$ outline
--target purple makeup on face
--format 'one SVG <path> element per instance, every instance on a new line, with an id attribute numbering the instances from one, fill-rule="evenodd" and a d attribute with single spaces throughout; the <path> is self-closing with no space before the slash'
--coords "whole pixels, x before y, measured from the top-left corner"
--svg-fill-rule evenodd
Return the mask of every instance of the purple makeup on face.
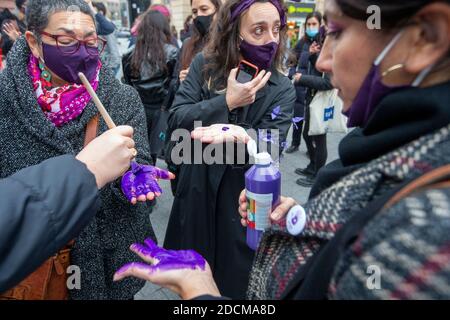
<path id="1" fill-rule="evenodd" d="M 330 36 L 336 35 L 342 32 L 343 31 L 343 27 L 339 24 L 335 22 L 331 21 L 329 21 L 327 25 L 328 28 L 327 35 L 331 35 Z"/>
<path id="2" fill-rule="evenodd" d="M 193 250 L 182 250 L 178 251 L 172 250 L 167 250 L 156 245 L 151 239 L 147 239 L 144 244 L 133 244 L 130 249 L 144 258 L 153 262 L 153 266 L 148 264 L 135 262 L 127 264 L 121 268 L 115 273 L 118 275 L 124 273 L 133 268 L 143 270 L 141 271 L 152 273 L 158 271 L 167 271 L 185 269 L 190 269 L 194 270 L 199 268 L 204 271 L 206 266 L 206 262 L 202 256 Z"/>
<path id="3" fill-rule="evenodd" d="M 156 193 L 162 193 L 162 190 L 157 183 L 157 179 L 169 179 L 169 174 L 167 171 L 148 165 L 141 165 L 133 161 L 131 164 L 131 170 L 126 173 L 122 178 L 121 185 L 122 191 L 128 200 L 130 201 L 134 198 L 137 198 L 142 195 L 146 195 L 151 192 Z"/>

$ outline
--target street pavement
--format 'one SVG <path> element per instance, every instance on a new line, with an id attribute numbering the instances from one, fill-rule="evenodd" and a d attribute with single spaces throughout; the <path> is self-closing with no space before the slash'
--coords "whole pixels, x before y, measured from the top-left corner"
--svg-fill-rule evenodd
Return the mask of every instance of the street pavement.
<path id="1" fill-rule="evenodd" d="M 306 149 L 303 139 L 300 150 L 292 154 L 285 154 L 280 163 L 280 169 L 282 176 L 282 195 L 292 197 L 301 204 L 307 200 L 310 189 L 298 186 L 295 182 L 300 176 L 294 173 L 295 168 L 304 168 L 309 163 L 306 153 Z M 161 186 L 164 191 L 163 195 L 159 198 L 154 210 L 150 217 L 160 246 L 163 242 L 173 200 L 169 182 L 161 181 Z M 141 291 L 136 294 L 135 299 L 140 300 L 168 300 L 179 299 L 177 295 L 166 289 L 161 288 L 148 282 Z M 338 156 L 338 145 L 344 135 L 333 133 L 328 135 L 327 139 L 328 151 L 328 162 L 335 160 Z M 165 163 L 159 160 L 158 164 L 161 168 L 165 168 Z"/>

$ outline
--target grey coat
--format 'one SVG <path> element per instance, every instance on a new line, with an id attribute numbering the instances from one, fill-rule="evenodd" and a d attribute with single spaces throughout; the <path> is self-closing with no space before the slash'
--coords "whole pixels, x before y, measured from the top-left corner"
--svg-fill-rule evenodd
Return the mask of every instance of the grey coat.
<path id="1" fill-rule="evenodd" d="M 78 118 L 60 128 L 56 128 L 44 115 L 37 101 L 27 67 L 30 51 L 23 36 L 16 43 L 8 57 L 7 67 L 0 76 L 0 177 L 6 177 L 26 167 L 37 164 L 47 159 L 65 154 L 76 154 L 83 148 L 85 128 L 89 120 L 98 113 L 92 100 Z M 71 291 L 72 299 L 130 299 L 144 285 L 142 281 L 131 279 L 118 283 L 111 282 L 114 272 L 123 264 L 136 258 L 128 249 L 134 241 L 142 241 L 147 237 L 155 238 L 149 219 L 150 208 L 145 204 L 134 206 L 130 205 L 122 194 L 118 180 L 101 189 L 102 205 L 95 218 L 84 230 L 77 239 L 71 257 L 71 263 L 81 268 L 81 289 Z M 107 68 L 102 68 L 97 93 L 117 125 L 127 124 L 135 129 L 134 137 L 138 153 L 137 162 L 148 164 L 150 151 L 147 140 L 147 130 L 143 106 L 136 91 L 130 87 L 120 83 Z M 101 120 L 99 126 L 99 134 L 107 130 L 105 122 Z"/>

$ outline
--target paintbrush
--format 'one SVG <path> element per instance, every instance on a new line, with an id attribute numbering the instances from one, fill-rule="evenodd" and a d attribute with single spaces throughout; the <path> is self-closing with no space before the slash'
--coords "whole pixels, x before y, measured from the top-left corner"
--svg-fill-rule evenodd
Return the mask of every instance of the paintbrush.
<path id="1" fill-rule="evenodd" d="M 92 98 L 99 112 L 105 121 L 109 129 L 117 128 L 116 127 L 116 125 L 100 100 L 89 82 L 86 77 L 81 71 L 78 75 L 81 81 L 88 92 Z M 136 157 L 138 151 L 134 150 L 134 152 L 133 156 Z"/>

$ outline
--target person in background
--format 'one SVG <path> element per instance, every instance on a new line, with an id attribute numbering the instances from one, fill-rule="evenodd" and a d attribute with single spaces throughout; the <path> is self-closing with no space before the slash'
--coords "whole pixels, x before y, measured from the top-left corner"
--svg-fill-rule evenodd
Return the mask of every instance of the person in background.
<path id="1" fill-rule="evenodd" d="M 92 0 L 84 0 L 89 6 L 94 14 L 95 16 L 97 30 L 97 34 L 100 36 L 107 36 L 111 34 L 113 34 L 116 29 L 116 27 L 114 23 L 108 20 L 104 14 L 100 13 L 97 9 L 93 4 Z"/>
<path id="2" fill-rule="evenodd" d="M 69 155 L 59 156 L 46 160 L 39 164 L 23 169 L 8 177 L 0 180 L 0 196 L 2 200 L 0 204 L 0 274 L 0 294 L 16 285 L 37 268 L 47 259 L 80 233 L 94 217 L 100 206 L 100 190 L 108 183 L 117 179 L 129 168 L 134 152 L 132 139 L 134 130 L 128 126 L 120 126 L 106 132 L 92 141 L 77 156 Z"/>
<path id="3" fill-rule="evenodd" d="M 156 159 L 161 150 L 158 150 L 162 144 L 155 140 L 161 139 L 155 131 L 157 122 L 161 114 L 161 106 L 167 106 L 173 92 L 174 82 L 173 73 L 178 55 L 178 49 L 171 44 L 171 34 L 168 21 L 159 11 L 150 10 L 145 13 L 139 26 L 136 45 L 132 47 L 130 52 L 124 55 L 123 60 L 123 70 L 125 83 L 131 85 L 137 90 L 144 105 L 147 119 L 148 132 L 148 136 L 153 163 L 156 163 Z"/>
<path id="4" fill-rule="evenodd" d="M 24 33 L 26 29 L 25 16 L 25 11 L 27 7 L 27 0 L 15 0 L 16 7 L 12 13 L 7 9 L 0 13 L 0 28 L 2 40 L 2 54 L 6 57 L 13 45 L 16 40 Z"/>
<path id="5" fill-rule="evenodd" d="M 180 39 L 182 43 L 188 38 L 191 37 L 192 33 L 193 21 L 192 15 L 188 15 L 185 20 L 184 24 L 184 28 L 180 31 Z"/>
<path id="6" fill-rule="evenodd" d="M 215 18 L 218 11 L 222 4 L 221 0 L 191 0 L 191 6 L 193 22 L 193 25 L 191 29 L 192 35 L 184 40 L 174 71 L 173 77 L 177 80 L 174 87 L 174 92 L 177 92 L 180 85 L 186 78 L 186 77 L 189 72 L 190 66 L 195 56 L 203 50 L 208 40 L 211 24 Z M 165 160 L 169 169 L 172 172 L 176 173 L 179 167 L 172 162 L 170 158 L 172 144 L 166 141 L 165 152 L 166 158 Z M 177 188 L 178 177 L 170 181 L 173 194 Z M 168 102 L 169 109 L 173 103 L 173 99 Z M 170 137 L 172 133 L 169 130 L 165 136 Z"/>
<path id="7" fill-rule="evenodd" d="M 137 35 L 139 27 L 140 24 L 145 13 L 152 10 L 153 11 L 157 11 L 161 13 L 168 21 L 170 27 L 171 23 L 171 15 L 170 10 L 164 5 L 158 4 L 156 5 L 152 5 L 142 14 L 137 18 L 131 30 L 132 37 L 130 38 L 130 42 L 129 47 L 131 47 L 136 44 Z M 178 38 L 171 35 L 171 44 L 178 48 L 179 48 L 179 44 L 177 39 Z"/>
<path id="8" fill-rule="evenodd" d="M 322 15 L 318 12 L 309 13 L 306 18 L 304 26 L 304 36 L 299 41 L 293 50 L 297 59 L 297 64 L 289 69 L 289 77 L 292 79 L 296 73 L 306 74 L 308 70 L 310 53 L 309 49 L 313 42 L 318 40 L 320 35 L 315 32 L 319 29 L 322 19 Z M 294 117 L 299 117 L 304 118 L 305 114 L 306 93 L 307 88 L 299 85 L 295 86 L 297 98 L 294 109 Z M 301 142 L 301 138 L 304 121 L 299 121 L 292 125 L 292 140 L 290 146 L 287 148 L 286 153 L 293 153 L 299 150 Z"/>
<path id="9" fill-rule="evenodd" d="M 177 44 L 177 48 L 180 48 L 182 44 L 181 40 L 178 37 L 178 33 L 176 27 L 173 25 L 171 25 L 171 29 L 172 39 L 176 39 Z"/>
<path id="10" fill-rule="evenodd" d="M 211 24 L 215 17 L 215 16 L 222 4 L 221 0 L 191 0 L 191 5 L 193 24 L 192 35 L 184 41 L 181 49 L 179 63 L 176 68 L 175 73 L 176 71 L 180 82 L 184 81 L 189 71 L 189 68 L 192 61 L 197 54 L 202 51 L 208 39 Z"/>
<path id="11" fill-rule="evenodd" d="M 148 10 L 151 10 L 158 11 L 166 17 L 170 27 L 171 23 L 171 14 L 169 9 L 164 5 L 151 5 Z M 171 34 L 171 41 L 172 45 L 173 45 L 179 49 L 180 48 L 178 40 L 178 37 L 175 35 Z"/>
<path id="12" fill-rule="evenodd" d="M 102 58 L 106 66 L 110 68 L 117 77 L 117 75 L 121 66 L 121 56 L 118 41 L 116 36 L 116 32 L 112 33 L 104 36 L 107 45 L 103 53 Z M 99 14 L 106 18 L 107 10 L 106 6 L 100 2 L 94 2 L 93 5 L 97 10 Z"/>
<path id="13" fill-rule="evenodd" d="M 299 186 L 310 188 L 314 183 L 316 176 L 319 171 L 326 163 L 328 155 L 327 148 L 326 133 L 319 135 L 309 135 L 310 121 L 310 105 L 318 91 L 327 91 L 333 89 L 329 75 L 316 69 L 316 64 L 317 58 L 320 53 L 322 43 L 319 40 L 324 38 L 321 34 L 321 30 L 320 26 L 322 22 L 321 15 L 317 25 L 306 30 L 315 40 L 310 46 L 308 56 L 306 73 L 296 72 L 293 77 L 295 86 L 298 87 L 306 88 L 304 129 L 303 130 L 303 138 L 306 144 L 308 154 L 310 161 L 306 168 L 297 168 L 294 172 L 302 176 L 296 182 Z"/>

